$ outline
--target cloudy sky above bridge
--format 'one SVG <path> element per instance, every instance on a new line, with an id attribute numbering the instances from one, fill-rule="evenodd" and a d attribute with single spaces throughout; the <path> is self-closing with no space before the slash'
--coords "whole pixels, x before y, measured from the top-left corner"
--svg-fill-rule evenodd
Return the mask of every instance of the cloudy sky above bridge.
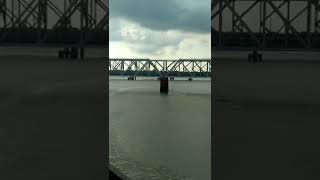
<path id="1" fill-rule="evenodd" d="M 109 0 L 109 7 L 110 11 L 109 24 L 110 29 L 109 33 L 110 37 L 109 47 L 110 57 L 115 58 L 150 58 L 154 59 L 159 58 L 173 59 L 186 58 L 209 58 L 211 54 L 211 0 L 205 0 L 197 1 L 191 0 Z"/>

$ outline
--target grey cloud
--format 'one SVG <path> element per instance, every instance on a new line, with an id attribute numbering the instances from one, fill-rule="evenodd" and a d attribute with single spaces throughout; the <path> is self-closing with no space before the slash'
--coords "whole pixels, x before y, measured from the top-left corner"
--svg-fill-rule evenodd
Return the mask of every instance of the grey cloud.
<path id="1" fill-rule="evenodd" d="M 188 6 L 185 5 L 183 0 L 178 1 L 170 0 L 112 0 L 109 5 L 110 9 L 110 19 L 119 17 L 134 21 L 147 28 L 154 30 L 177 30 L 193 32 L 198 33 L 210 33 L 211 29 L 211 16 L 210 1 L 208 0 L 207 7 L 205 3 L 197 4 L 196 8 L 191 7 L 192 3 L 189 2 Z M 198 3 L 195 0 L 194 3 Z"/>
<path id="2" fill-rule="evenodd" d="M 174 56 L 175 52 L 178 50 L 178 46 L 162 46 L 152 45 L 148 46 L 140 45 L 134 45 L 136 46 L 132 46 L 132 49 L 141 54 L 147 54 L 153 56 L 157 56 L 159 52 L 164 54 L 165 48 L 170 48 L 171 50 L 171 52 L 169 52 L 171 56 Z"/>
<path id="3" fill-rule="evenodd" d="M 150 44 L 152 45 L 139 44 L 138 46 L 136 45 L 131 48 L 133 49 L 140 53 L 146 54 L 150 54 L 155 55 L 157 51 L 160 51 L 167 47 L 167 48 L 169 47 L 177 50 L 178 48 L 178 44 L 172 45 L 166 45 Z"/>
<path id="4" fill-rule="evenodd" d="M 116 18 L 114 18 L 109 20 L 109 34 L 110 40 L 115 41 L 122 41 L 123 39 L 119 31 L 120 31 L 121 27 L 119 20 Z"/>

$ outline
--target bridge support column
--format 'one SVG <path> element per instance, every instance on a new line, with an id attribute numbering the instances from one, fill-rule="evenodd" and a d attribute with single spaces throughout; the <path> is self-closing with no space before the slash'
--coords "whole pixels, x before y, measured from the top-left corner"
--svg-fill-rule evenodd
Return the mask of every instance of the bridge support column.
<path id="1" fill-rule="evenodd" d="M 169 89 L 168 77 L 161 77 L 160 80 L 160 92 L 163 93 L 168 93 Z"/>
<path id="2" fill-rule="evenodd" d="M 262 60 L 262 54 L 257 52 L 257 50 L 254 50 L 253 53 L 248 54 L 248 61 L 251 62 L 261 62 Z"/>
<path id="3" fill-rule="evenodd" d="M 80 59 L 84 59 L 85 51 L 84 47 L 80 47 Z"/>

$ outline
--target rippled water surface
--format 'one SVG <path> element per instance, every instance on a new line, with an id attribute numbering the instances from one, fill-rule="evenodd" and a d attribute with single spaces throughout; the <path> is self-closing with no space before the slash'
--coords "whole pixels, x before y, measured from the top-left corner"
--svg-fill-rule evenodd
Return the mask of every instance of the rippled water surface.
<path id="1" fill-rule="evenodd" d="M 131 179 L 141 180 L 145 180 L 157 179 L 162 180 L 179 179 L 210 180 L 211 158 L 210 150 L 211 146 L 211 86 L 210 81 L 169 81 L 169 87 L 170 91 L 168 95 L 163 95 L 159 93 L 160 81 L 152 80 L 143 80 L 131 81 L 116 79 L 111 79 L 109 95 L 110 96 L 109 147 L 109 156 L 111 165 Z"/>

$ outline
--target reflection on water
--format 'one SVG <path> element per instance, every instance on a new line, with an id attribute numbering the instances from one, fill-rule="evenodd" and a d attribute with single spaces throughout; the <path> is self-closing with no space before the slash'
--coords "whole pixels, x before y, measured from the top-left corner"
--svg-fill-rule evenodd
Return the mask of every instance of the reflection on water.
<path id="1" fill-rule="evenodd" d="M 210 81 L 170 81 L 169 86 L 170 90 L 169 94 L 165 95 L 159 93 L 159 81 L 142 81 L 110 80 L 110 95 L 109 148 L 109 153 L 110 163 L 131 179 L 143 180 L 146 179 L 161 179 L 165 180 L 170 179 L 186 179 L 207 180 L 211 179 L 210 174 L 211 154 L 210 156 L 211 120 L 210 114 L 211 109 L 210 104 L 211 95 L 210 92 L 211 86 Z"/>

